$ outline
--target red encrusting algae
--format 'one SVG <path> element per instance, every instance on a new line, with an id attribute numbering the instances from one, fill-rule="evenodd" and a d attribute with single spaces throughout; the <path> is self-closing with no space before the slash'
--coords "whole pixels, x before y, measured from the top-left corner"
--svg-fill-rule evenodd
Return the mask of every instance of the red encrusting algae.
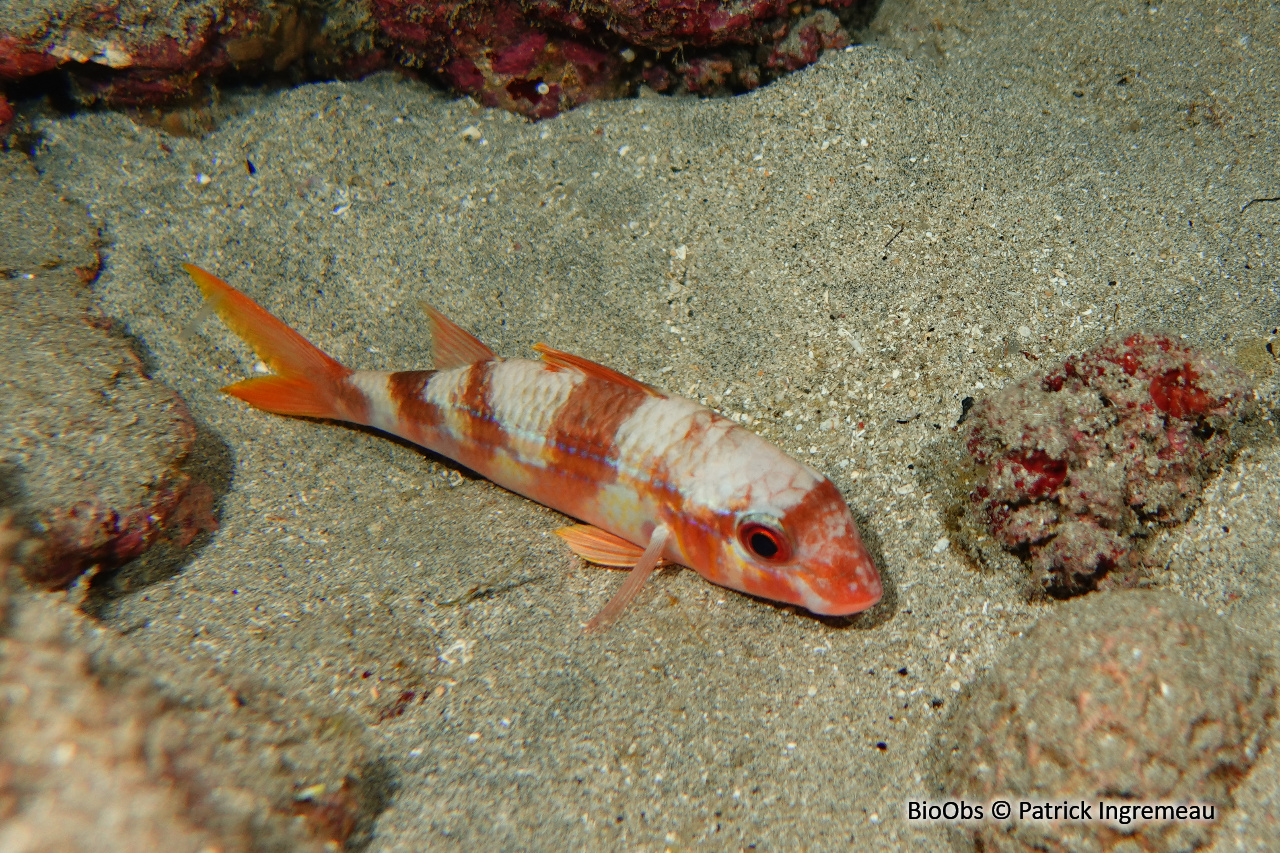
<path id="1" fill-rule="evenodd" d="M 965 511 L 1003 547 L 1031 563 L 1035 589 L 1064 594 L 1095 588 L 1099 583 L 1123 585 L 1132 582 L 1136 547 L 1160 527 L 1181 523 L 1191 516 L 1205 481 L 1221 468 L 1235 448 L 1230 429 L 1254 409 L 1254 396 L 1242 372 L 1211 361 L 1176 339 L 1156 334 L 1138 333 L 1108 339 L 1092 350 L 1069 358 L 1045 376 L 1026 379 L 973 406 L 965 444 L 979 472 Z"/>
<path id="2" fill-rule="evenodd" d="M 0 134 L 14 118 L 5 87 L 13 82 L 55 70 L 68 77 L 71 97 L 85 104 L 144 110 L 197 107 L 219 79 L 254 80 L 286 74 L 302 78 L 354 77 L 391 67 L 418 69 L 482 103 L 541 119 L 592 100 L 625 97 L 644 85 L 661 92 L 713 95 L 749 91 L 772 79 L 816 62 L 823 51 L 847 46 L 874 9 L 866 0 L 827 0 L 818 7 L 779 0 L 463 0 L 372 0 L 355 8 L 346 0 L 204 0 L 158 13 L 138 2 L 103 4 L 90 0 L 72 0 L 66 8 L 34 16 L 25 30 L 0 33 Z"/>

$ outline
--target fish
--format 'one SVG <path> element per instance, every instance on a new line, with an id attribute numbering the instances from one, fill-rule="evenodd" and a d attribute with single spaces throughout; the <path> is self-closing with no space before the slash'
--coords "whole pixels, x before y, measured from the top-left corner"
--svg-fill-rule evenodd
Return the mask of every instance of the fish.
<path id="1" fill-rule="evenodd" d="M 356 370 L 340 364 L 237 289 L 197 266 L 184 264 L 208 304 L 273 373 L 237 381 L 221 390 L 255 408 L 282 415 L 348 422 L 387 432 L 439 454 L 511 491 L 579 521 L 556 531 L 572 551 L 592 564 L 630 570 L 617 592 L 585 626 L 595 632 L 614 624 L 656 568 L 667 564 L 688 567 L 716 585 L 827 616 L 846 616 L 871 608 L 882 599 L 882 582 L 844 497 L 828 478 L 732 420 L 692 400 L 673 395 L 583 357 L 536 344 L 537 359 L 499 358 L 486 344 L 425 303 L 431 329 L 433 369 L 403 371 Z"/>

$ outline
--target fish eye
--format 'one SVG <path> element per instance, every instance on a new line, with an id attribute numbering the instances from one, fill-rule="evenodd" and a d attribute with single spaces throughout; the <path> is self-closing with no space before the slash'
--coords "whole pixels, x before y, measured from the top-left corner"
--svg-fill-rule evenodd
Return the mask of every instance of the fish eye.
<path id="1" fill-rule="evenodd" d="M 776 522 L 758 517 L 748 517 L 739 524 L 737 532 L 740 544 L 750 555 L 767 562 L 783 562 L 790 559 L 791 551 L 788 539 Z"/>

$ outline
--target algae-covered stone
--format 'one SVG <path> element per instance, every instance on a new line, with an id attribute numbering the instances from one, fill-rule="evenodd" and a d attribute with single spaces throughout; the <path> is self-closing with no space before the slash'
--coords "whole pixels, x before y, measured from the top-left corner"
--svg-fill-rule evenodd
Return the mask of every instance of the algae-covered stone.
<path id="1" fill-rule="evenodd" d="M 137 650 L 128 636 L 101 629 L 63 597 L 20 589 L 9 551 L 19 533 L 0 517 L 0 721 L 0 850 L 132 853 L 136 851 L 326 853 L 363 840 L 386 800 L 388 780 L 376 764 L 367 730 L 352 714 L 330 707 L 306 704 L 246 677 L 233 677 L 181 656 Z"/>
<path id="2" fill-rule="evenodd" d="M 99 312 L 85 283 L 97 275 L 97 233 L 85 210 L 57 197 L 23 156 L 11 153 L 0 159 L 0 260 L 0 411 L 5 412 L 0 438 L 0 506 L 12 506 L 17 522 L 37 534 L 18 557 L 29 580 L 46 587 L 65 587 L 90 566 L 115 566 L 131 560 L 164 538 L 184 546 L 213 525 L 213 492 L 181 469 L 196 437 L 195 425 L 183 400 L 173 390 L 149 378 L 131 346 Z"/>
<path id="3" fill-rule="evenodd" d="M 965 690 L 939 735 L 935 756 L 936 785 L 944 797 L 986 801 L 995 798 L 1048 802 L 1070 799 L 1214 804 L 1218 823 L 1144 823 L 1121 829 L 1099 821 L 1057 824 L 1021 821 L 968 824 L 961 830 L 985 851 L 1041 851 L 1192 850 L 1204 845 L 1232 802 L 1232 789 L 1249 771 L 1260 750 L 1275 701 L 1275 665 L 1226 620 L 1176 595 L 1149 590 L 1093 594 L 1066 604 L 1042 619 L 1011 647 L 995 667 Z"/>
<path id="4" fill-rule="evenodd" d="M 960 525 L 974 556 L 994 558 L 992 543 L 1024 559 L 1032 569 L 1032 591 L 1071 594 L 1102 587 L 1136 585 L 1143 544 L 1158 530 L 1186 521 L 1194 511 L 1205 482 L 1225 464 L 1238 445 L 1238 426 L 1258 409 L 1247 377 L 1235 368 L 1215 362 L 1176 339 L 1156 334 L 1137 333 L 1110 338 L 1043 375 L 1019 382 L 973 406 L 965 439 L 975 469 Z"/>

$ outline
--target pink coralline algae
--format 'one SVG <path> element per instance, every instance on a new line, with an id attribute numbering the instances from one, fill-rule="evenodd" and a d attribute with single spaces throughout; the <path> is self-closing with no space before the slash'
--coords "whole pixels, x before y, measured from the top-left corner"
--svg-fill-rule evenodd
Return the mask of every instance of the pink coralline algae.
<path id="1" fill-rule="evenodd" d="M 208 486 L 179 472 L 170 472 L 168 479 L 146 496 L 145 502 L 122 512 L 97 500 L 83 500 L 66 509 L 48 512 L 39 518 L 36 529 L 45 536 L 42 545 L 27 562 L 24 573 L 28 581 L 38 586 L 54 589 L 64 588 L 92 566 L 113 568 L 138 557 L 160 541 L 166 541 L 176 548 L 186 548 L 203 532 L 216 530 L 215 495 Z"/>
<path id="2" fill-rule="evenodd" d="M 753 89 L 775 77 L 815 62 L 822 51 L 851 43 L 842 14 L 851 21 L 862 13 L 858 0 L 834 0 L 821 9 L 774 0 L 645 0 L 487 0 L 442 2 L 425 7 L 413 0 L 373 0 L 374 14 L 385 33 L 410 63 L 437 72 L 450 86 L 491 106 L 498 106 L 540 119 L 586 101 L 625 95 L 641 82 L 657 91 L 716 94 Z"/>
<path id="3" fill-rule="evenodd" d="M 954 848 L 993 853 L 1191 851 L 1209 847 L 1216 829 L 1227 827 L 1226 812 L 1235 806 L 1235 790 L 1256 765 L 1276 711 L 1276 664 L 1249 635 L 1215 613 L 1167 591 L 1131 590 L 1087 595 L 1054 608 L 1008 647 L 998 661 L 964 689 L 941 726 L 931 755 L 932 785 L 939 797 L 986 803 L 999 796 L 1037 803 L 1095 803 L 1092 820 L 981 820 L 958 825 Z M 1095 804 L 1101 799 L 1115 805 L 1166 802 L 1212 806 L 1217 820 L 1139 821 L 1125 825 L 1103 819 Z"/>
<path id="4" fill-rule="evenodd" d="M 851 44 L 850 32 L 865 24 L 871 7 L 865 0 L 827 0 L 816 5 L 775 0 L 440 0 L 199 0 L 163 11 L 137 0 L 101 3 L 96 0 L 34 0 L 15 23 L 0 26 L 0 130 L 12 120 L 12 107 L 5 98 L 6 84 L 56 70 L 70 78 L 72 95 L 82 103 L 128 108 L 168 108 L 198 101 L 218 79 L 253 80 L 284 73 L 296 78 L 353 77 L 391 66 L 418 69 L 482 103 L 541 119 L 587 101 L 633 95 L 642 84 L 661 92 L 712 95 L 746 91 L 816 61 L 822 51 Z"/>
<path id="5" fill-rule="evenodd" d="M 1236 445 L 1231 430 L 1255 410 L 1254 396 L 1242 372 L 1214 363 L 1174 338 L 1138 333 L 1106 340 L 1093 350 L 1069 358 L 1046 376 L 1024 380 L 973 406 L 965 441 L 977 469 L 964 513 L 973 550 L 983 555 L 983 534 L 1031 564 L 1034 591 L 1068 595 L 1102 586 L 1133 584 L 1140 564 L 1141 544 L 1159 530 L 1188 520 L 1204 484 L 1228 460 Z"/>
<path id="6" fill-rule="evenodd" d="M 41 180 L 26 157 L 12 153 L 0 159 L 0 194 L 8 193 L 0 207 L 0 271 L 0 314 L 0 358 L 15 381 L 0 383 L 0 409 L 6 417 L 0 435 L 0 495 L 15 524 L 27 533 L 18 561 L 28 582 L 50 589 L 65 588 L 91 567 L 114 568 L 134 559 L 164 540 L 178 552 L 217 527 L 215 491 L 183 469 L 199 438 L 196 423 L 179 393 L 150 378 L 136 353 L 99 311 L 87 284 L 100 267 L 98 232 L 85 210 L 65 200 Z"/>
<path id="7" fill-rule="evenodd" d="M 507 109 L 536 118 L 550 117 L 565 109 L 590 100 L 620 96 L 627 90 L 621 74 L 624 62 L 617 50 L 604 50 L 589 41 L 547 31 L 514 0 L 481 0 L 477 2 L 443 2 L 427 5 L 401 0 L 373 0 L 374 13 L 385 34 L 402 54 L 407 63 L 438 74 L 453 89 L 472 96 L 485 105 Z"/>
<path id="8" fill-rule="evenodd" d="M 159 10 L 143 3 L 76 0 L 55 8 L 45 0 L 34 0 L 17 23 L 0 30 L 0 86 L 57 69 L 69 75 L 72 96 L 81 103 L 120 108 L 175 106 L 200 98 L 215 79 L 231 76 L 244 80 L 299 69 L 312 76 L 355 76 L 388 64 L 386 56 L 372 44 L 372 33 L 338 32 L 326 25 L 325 12 L 317 5 L 287 0 L 207 0 Z M 11 118 L 9 103 L 0 94 L 0 128 Z"/>

